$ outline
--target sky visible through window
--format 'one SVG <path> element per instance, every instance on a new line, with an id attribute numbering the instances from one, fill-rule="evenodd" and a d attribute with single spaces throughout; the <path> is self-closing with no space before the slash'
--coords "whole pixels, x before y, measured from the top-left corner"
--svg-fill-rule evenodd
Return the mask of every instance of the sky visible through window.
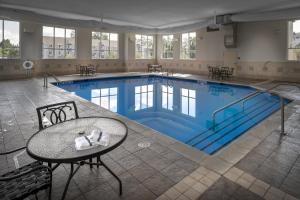
<path id="1" fill-rule="evenodd" d="M 298 20 L 294 22 L 293 25 L 293 32 L 296 33 L 300 33 L 300 20 Z"/>

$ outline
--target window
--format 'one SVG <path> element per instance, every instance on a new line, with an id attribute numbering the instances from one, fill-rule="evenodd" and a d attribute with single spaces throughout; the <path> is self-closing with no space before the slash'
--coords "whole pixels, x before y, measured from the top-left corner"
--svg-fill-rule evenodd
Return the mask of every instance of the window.
<path id="1" fill-rule="evenodd" d="M 116 33 L 108 33 L 96 32 L 92 32 L 92 59 L 117 59 L 119 58 L 118 43 L 118 34 Z"/>
<path id="2" fill-rule="evenodd" d="M 76 58 L 76 41 L 75 36 L 76 38 L 76 33 L 74 29 L 70 29 L 62 28 L 55 27 L 43 26 L 43 58 L 46 59 L 69 59 Z"/>
<path id="3" fill-rule="evenodd" d="M 288 53 L 288 59 L 291 60 L 300 60 L 300 20 L 295 20 L 297 21 L 293 21 L 289 22 L 289 35 L 288 42 L 289 40 Z"/>
<path id="4" fill-rule="evenodd" d="M 91 94 L 91 101 L 97 105 L 98 105 L 113 112 L 117 112 L 117 105 L 118 99 L 117 101 L 118 93 L 118 88 L 116 87 L 112 88 L 108 88 L 96 89 L 92 89 Z"/>
<path id="5" fill-rule="evenodd" d="M 1 59 L 14 58 L 19 58 L 20 56 L 20 49 L 19 45 L 20 41 L 19 36 L 19 22 L 15 21 L 5 20 L 0 20 L 0 57 Z"/>
<path id="6" fill-rule="evenodd" d="M 136 86 L 135 89 L 135 111 L 137 111 L 139 110 L 153 107 L 153 85 L 145 85 L 141 86 Z"/>
<path id="7" fill-rule="evenodd" d="M 194 90 L 186 89 L 182 88 L 181 91 L 181 112 L 186 115 L 188 115 L 194 117 L 196 116 L 196 91 Z"/>
<path id="8" fill-rule="evenodd" d="M 162 58 L 167 59 L 173 59 L 173 48 L 174 50 L 173 43 L 173 37 L 175 36 L 171 35 L 163 35 L 162 38 L 163 49 L 162 50 Z"/>
<path id="9" fill-rule="evenodd" d="M 162 85 L 162 108 L 169 110 L 173 110 L 173 87 L 164 85 Z"/>
<path id="10" fill-rule="evenodd" d="M 154 44 L 153 36 L 143 35 L 135 35 L 135 55 L 136 59 L 153 59 L 154 57 Z"/>
<path id="11" fill-rule="evenodd" d="M 196 57 L 196 32 L 191 32 L 189 33 L 183 33 L 181 36 L 181 59 L 195 59 Z"/>

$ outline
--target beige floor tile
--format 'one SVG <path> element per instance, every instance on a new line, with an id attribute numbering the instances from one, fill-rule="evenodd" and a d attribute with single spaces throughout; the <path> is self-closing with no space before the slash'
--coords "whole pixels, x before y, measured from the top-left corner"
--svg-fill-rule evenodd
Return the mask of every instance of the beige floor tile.
<path id="1" fill-rule="evenodd" d="M 183 194 L 191 200 L 196 200 L 200 197 L 202 193 L 201 193 L 196 190 L 192 188 L 189 189 Z"/>
<path id="2" fill-rule="evenodd" d="M 235 164 L 243 158 L 250 150 L 245 148 L 243 148 L 240 146 L 235 144 L 233 145 L 227 147 L 227 148 L 220 152 L 220 154 L 218 156 L 224 160 L 230 163 Z"/>
<path id="3" fill-rule="evenodd" d="M 237 179 L 236 183 L 237 183 L 243 187 L 247 189 L 248 189 L 255 180 L 255 176 L 254 178 L 252 175 L 245 173 L 243 174 Z"/>
<path id="4" fill-rule="evenodd" d="M 194 179 L 198 181 L 199 180 L 205 175 L 199 173 L 196 171 L 195 171 L 188 176 L 190 176 Z"/>
<path id="5" fill-rule="evenodd" d="M 268 189 L 269 189 L 270 185 L 264 182 L 259 180 L 255 180 L 253 184 L 250 186 L 249 190 L 257 194 L 262 197 L 264 196 Z"/>
<path id="6" fill-rule="evenodd" d="M 188 177 L 185 177 L 182 181 L 186 184 L 190 186 L 193 186 L 197 181 L 190 176 L 186 176 Z"/>
<path id="7" fill-rule="evenodd" d="M 189 198 L 182 194 L 183 195 L 181 195 L 175 200 L 191 200 Z"/>
<path id="8" fill-rule="evenodd" d="M 160 195 L 157 199 L 156 197 L 156 200 L 171 200 L 164 194 Z"/>
<path id="9" fill-rule="evenodd" d="M 180 196 L 182 194 L 173 187 L 171 188 L 166 192 L 165 193 L 165 194 L 170 200 L 174 200 Z"/>
<path id="10" fill-rule="evenodd" d="M 191 186 L 187 185 L 183 180 L 181 181 L 174 186 L 176 190 L 180 192 L 181 193 L 183 193 L 188 190 Z"/>
<path id="11" fill-rule="evenodd" d="M 208 187 L 209 187 L 215 183 L 216 182 L 208 177 L 202 177 L 204 178 L 200 179 L 200 182 L 207 186 Z"/>
<path id="12" fill-rule="evenodd" d="M 216 157 L 211 157 L 213 158 L 209 158 L 205 160 L 203 164 L 204 164 L 205 167 L 216 172 L 220 174 L 224 174 L 229 168 L 233 166 L 233 164 L 226 161 L 220 158 Z"/>
<path id="13" fill-rule="evenodd" d="M 209 171 L 207 175 L 206 176 L 212 180 L 215 181 L 217 180 L 222 176 L 217 173 L 213 171 Z"/>
<path id="14" fill-rule="evenodd" d="M 208 187 L 205 185 L 199 182 L 197 183 L 193 186 L 193 190 L 194 189 L 201 193 L 201 194 L 205 192 L 206 191 Z"/>
<path id="15" fill-rule="evenodd" d="M 202 175 L 207 175 L 210 170 L 209 170 L 206 168 L 202 166 L 200 167 L 195 171 L 198 173 Z"/>
<path id="16" fill-rule="evenodd" d="M 236 181 L 244 172 L 241 170 L 235 167 L 233 167 L 225 173 L 224 176 L 225 177 L 234 182 L 236 182 Z"/>

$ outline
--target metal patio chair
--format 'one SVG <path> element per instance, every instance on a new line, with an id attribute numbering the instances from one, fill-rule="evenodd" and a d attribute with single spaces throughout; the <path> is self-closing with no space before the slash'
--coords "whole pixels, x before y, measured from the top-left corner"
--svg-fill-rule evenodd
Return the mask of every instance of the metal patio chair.
<path id="1" fill-rule="evenodd" d="M 48 126 L 66 121 L 66 120 L 75 119 L 79 118 L 77 107 L 74 101 L 66 101 L 68 102 L 64 102 L 53 104 L 48 105 L 36 108 L 37 113 L 38 117 L 39 127 L 40 130 L 47 127 Z"/>
<path id="2" fill-rule="evenodd" d="M 0 199 L 5 200 L 21 200 L 31 195 L 35 195 L 36 200 L 37 198 L 37 193 L 42 190 L 49 189 L 48 199 L 51 200 L 52 178 L 52 171 L 49 167 L 45 166 L 40 162 L 36 161 L 36 162 L 31 163 L 11 171 L 0 176 Z M 0 156 L 5 156 L 11 154 L 20 150 L 26 149 L 26 147 L 22 147 L 8 152 L 0 153 Z"/>
<path id="3" fill-rule="evenodd" d="M 65 102 L 58 103 L 54 104 L 51 104 L 44 106 L 36 108 L 38 116 L 39 128 L 41 130 L 49 126 L 66 121 L 66 120 L 77 119 L 79 118 L 77 107 L 75 102 L 73 101 L 67 101 Z M 100 157 L 97 157 L 97 162 L 100 162 Z M 60 165 L 57 165 L 59 164 L 55 165 L 53 169 L 54 169 Z M 48 166 L 51 167 L 51 163 L 48 163 Z M 92 158 L 88 161 L 92 162 Z M 90 169 L 94 166 L 90 165 Z"/>

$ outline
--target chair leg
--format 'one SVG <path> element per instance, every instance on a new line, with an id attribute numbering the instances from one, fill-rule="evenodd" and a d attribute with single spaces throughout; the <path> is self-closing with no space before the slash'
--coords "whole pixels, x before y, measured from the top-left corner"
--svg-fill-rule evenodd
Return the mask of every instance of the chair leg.
<path id="1" fill-rule="evenodd" d="M 51 199 L 52 194 L 51 196 L 52 190 L 52 184 L 50 184 L 48 193 L 49 197 L 48 195 L 48 200 L 52 200 Z"/>
<path id="2" fill-rule="evenodd" d="M 37 194 L 34 195 L 36 200 L 38 200 Z"/>

